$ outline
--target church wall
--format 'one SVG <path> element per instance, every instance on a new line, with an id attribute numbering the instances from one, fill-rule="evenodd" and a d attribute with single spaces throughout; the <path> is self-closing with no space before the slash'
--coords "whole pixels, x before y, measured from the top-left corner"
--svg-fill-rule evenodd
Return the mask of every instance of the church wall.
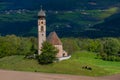
<path id="1" fill-rule="evenodd" d="M 66 54 L 68 53 L 64 52 L 63 47 L 62 45 L 54 45 L 59 51 L 56 56 L 58 58 L 64 57 L 68 55 Z"/>

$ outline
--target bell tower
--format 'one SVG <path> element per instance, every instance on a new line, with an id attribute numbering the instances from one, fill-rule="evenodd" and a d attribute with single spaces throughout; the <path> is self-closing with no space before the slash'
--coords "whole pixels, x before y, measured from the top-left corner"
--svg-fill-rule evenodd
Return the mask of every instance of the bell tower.
<path id="1" fill-rule="evenodd" d="M 38 53 L 40 56 L 41 52 L 42 44 L 45 40 L 46 42 L 46 16 L 45 11 L 42 10 L 42 6 L 41 9 L 38 13 Z"/>

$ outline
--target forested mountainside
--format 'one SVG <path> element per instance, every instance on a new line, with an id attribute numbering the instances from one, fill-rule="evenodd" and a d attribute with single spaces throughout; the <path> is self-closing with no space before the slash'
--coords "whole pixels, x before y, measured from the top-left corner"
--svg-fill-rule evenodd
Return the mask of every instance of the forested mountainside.
<path id="1" fill-rule="evenodd" d="M 30 9 L 35 9 L 35 10 L 40 8 L 40 5 L 43 5 L 44 6 L 46 10 L 67 10 L 82 9 L 102 9 L 114 6 L 118 6 L 120 0 L 113 0 L 115 1 L 107 0 L 102 1 L 104 0 L 18 0 L 20 1 L 14 0 L 0 0 L 1 4 L 2 2 L 2 5 L 6 7 L 6 9 L 17 9 L 21 8 Z"/>
<path id="2" fill-rule="evenodd" d="M 102 36 L 107 37 L 105 36 L 109 37 L 113 36 L 116 37 L 120 37 L 120 13 L 113 15 L 110 17 L 105 19 L 105 21 L 103 23 L 95 25 L 93 28 L 95 28 L 98 33 L 99 31 L 100 35 L 98 36 Z"/>
<path id="3" fill-rule="evenodd" d="M 51 32 L 52 31 L 56 31 L 60 37 L 89 37 L 93 38 L 100 37 L 118 37 L 120 36 L 119 31 L 120 33 L 120 26 L 119 21 L 120 15 L 119 17 L 120 0 L 113 0 L 115 1 L 108 0 L 102 1 L 104 0 L 19 0 L 21 1 L 13 0 L 0 0 L 0 33 L 1 35 L 14 34 L 21 36 L 37 36 L 37 14 L 40 9 L 41 4 L 46 11 L 47 17 L 47 33 Z"/>

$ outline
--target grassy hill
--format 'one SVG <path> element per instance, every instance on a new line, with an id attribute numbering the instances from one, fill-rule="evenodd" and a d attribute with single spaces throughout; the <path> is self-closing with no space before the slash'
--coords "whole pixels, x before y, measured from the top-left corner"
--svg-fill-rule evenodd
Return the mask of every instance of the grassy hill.
<path id="1" fill-rule="evenodd" d="M 32 60 L 24 59 L 24 56 L 13 56 L 5 57 L 0 59 L 0 68 L 3 69 L 15 70 L 24 71 L 41 72 L 54 73 L 71 74 L 78 75 L 95 76 L 101 76 L 115 74 L 120 73 L 120 62 L 112 62 L 112 65 L 111 62 L 107 61 L 99 60 L 101 59 L 96 59 L 96 57 L 95 53 L 88 52 L 84 51 L 81 52 L 77 52 L 73 54 L 71 59 L 48 65 L 39 65 L 37 61 L 36 60 Z M 82 69 L 83 66 L 88 66 L 92 68 L 92 70 L 90 70 Z M 85 56 L 90 56 L 88 57 Z"/>

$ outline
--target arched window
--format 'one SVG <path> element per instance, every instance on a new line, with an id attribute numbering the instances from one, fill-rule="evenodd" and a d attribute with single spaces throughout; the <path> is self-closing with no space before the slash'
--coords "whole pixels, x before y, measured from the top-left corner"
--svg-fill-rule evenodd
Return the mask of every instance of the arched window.
<path id="1" fill-rule="evenodd" d="M 63 57 L 65 57 L 65 53 L 63 53 Z"/>
<path id="2" fill-rule="evenodd" d="M 43 24 L 43 21 L 41 21 L 41 24 Z"/>
<path id="3" fill-rule="evenodd" d="M 41 31 L 44 31 L 44 27 L 42 25 L 41 27 Z"/>

